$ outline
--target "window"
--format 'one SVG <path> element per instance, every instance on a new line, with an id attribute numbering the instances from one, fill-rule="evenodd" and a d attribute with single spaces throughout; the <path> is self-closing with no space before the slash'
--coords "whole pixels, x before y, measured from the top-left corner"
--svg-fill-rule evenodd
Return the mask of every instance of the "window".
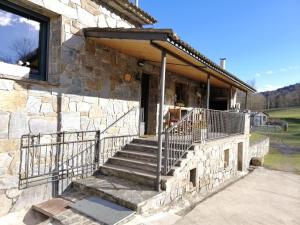
<path id="1" fill-rule="evenodd" d="M 175 102 L 177 106 L 187 106 L 188 98 L 188 94 L 187 96 L 188 90 L 188 89 L 187 85 L 185 85 L 181 83 L 175 83 Z"/>
<path id="2" fill-rule="evenodd" d="M 229 149 L 225 150 L 224 151 L 224 169 L 228 167 L 229 165 Z"/>
<path id="3" fill-rule="evenodd" d="M 46 80 L 47 76 L 47 55 L 49 19 L 36 13 L 6 1 L 1 1 L 0 6 L 0 73 L 5 74 L 42 80 Z"/>

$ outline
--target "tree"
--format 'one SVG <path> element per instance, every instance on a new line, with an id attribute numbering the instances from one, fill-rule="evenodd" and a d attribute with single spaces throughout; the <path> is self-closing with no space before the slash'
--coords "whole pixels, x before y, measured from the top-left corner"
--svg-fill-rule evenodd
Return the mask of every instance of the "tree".
<path id="1" fill-rule="evenodd" d="M 21 61 L 25 63 L 29 60 L 27 59 L 30 58 L 35 54 L 36 54 L 36 48 L 34 43 L 32 39 L 27 38 L 23 38 L 21 39 L 17 39 L 12 43 L 11 48 L 16 53 L 18 60 L 17 58 L 16 63 L 19 61 Z"/>

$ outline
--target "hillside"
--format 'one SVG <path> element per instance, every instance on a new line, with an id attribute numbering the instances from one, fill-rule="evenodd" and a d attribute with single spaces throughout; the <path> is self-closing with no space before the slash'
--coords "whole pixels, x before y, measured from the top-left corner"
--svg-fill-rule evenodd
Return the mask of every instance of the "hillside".
<path id="1" fill-rule="evenodd" d="M 300 83 L 299 83 L 292 85 L 288 86 L 272 91 L 262 92 L 251 95 L 250 100 L 250 108 L 253 110 L 259 110 L 277 108 L 285 108 L 289 107 L 300 106 Z"/>

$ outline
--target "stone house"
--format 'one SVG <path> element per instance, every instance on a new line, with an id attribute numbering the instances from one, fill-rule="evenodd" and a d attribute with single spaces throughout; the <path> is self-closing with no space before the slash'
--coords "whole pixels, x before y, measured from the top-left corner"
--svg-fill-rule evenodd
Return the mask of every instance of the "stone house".
<path id="1" fill-rule="evenodd" d="M 154 18 L 127 0 L 22 0 L 18 1 L 4 0 L 0 2 L 0 34 L 8 36 L 1 41 L 0 70 L 0 197 L 2 202 L 0 209 L 0 216 L 28 207 L 63 193 L 66 187 L 76 181 L 91 175 L 101 166 L 101 174 L 136 181 L 163 191 L 158 193 L 154 191 L 147 204 L 140 208 L 128 201 L 125 205 L 141 212 L 157 208 L 168 203 L 189 191 L 208 191 L 228 179 L 237 175 L 238 171 L 246 171 L 250 160 L 248 156 L 249 136 L 249 114 L 220 111 L 235 108 L 237 89 L 246 93 L 256 91 L 233 75 L 198 52 L 182 40 L 170 29 L 142 28 L 157 22 Z M 145 133 L 150 139 L 140 139 Z"/>

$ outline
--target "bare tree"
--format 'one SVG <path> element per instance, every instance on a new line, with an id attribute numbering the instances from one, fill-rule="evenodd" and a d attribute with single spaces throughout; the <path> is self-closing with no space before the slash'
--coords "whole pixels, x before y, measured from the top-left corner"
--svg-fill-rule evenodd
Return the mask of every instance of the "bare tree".
<path id="1" fill-rule="evenodd" d="M 22 39 L 18 39 L 14 40 L 11 46 L 11 48 L 16 54 L 18 58 L 16 61 L 18 62 L 20 60 L 24 62 L 25 63 L 29 57 L 30 58 L 36 52 L 36 48 L 34 43 L 32 39 L 26 38 L 20 38 Z"/>

